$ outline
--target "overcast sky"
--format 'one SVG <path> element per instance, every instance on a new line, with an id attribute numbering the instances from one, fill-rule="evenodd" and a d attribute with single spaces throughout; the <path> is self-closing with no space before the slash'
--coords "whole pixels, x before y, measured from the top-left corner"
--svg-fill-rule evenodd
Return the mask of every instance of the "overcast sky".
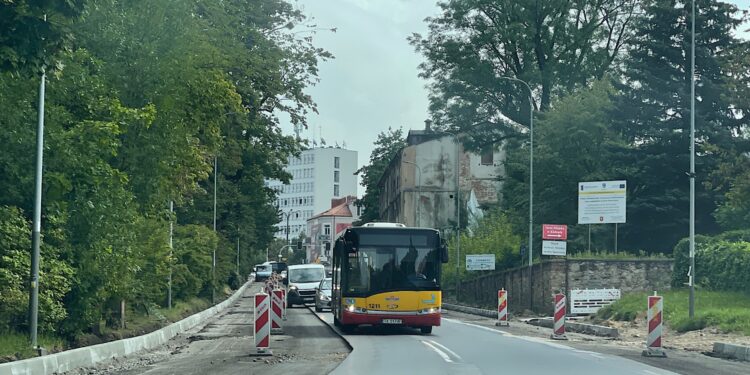
<path id="1" fill-rule="evenodd" d="M 347 148 L 358 151 L 358 162 L 360 166 L 367 163 L 378 133 L 390 127 L 402 127 L 406 130 L 422 128 L 428 115 L 427 109 L 428 103 L 424 80 L 418 78 L 418 66 L 423 60 L 405 38 L 415 32 L 425 34 L 427 30 L 424 18 L 438 14 L 439 10 L 434 0 L 297 0 L 296 5 L 320 27 L 337 27 L 336 33 L 322 31 L 314 35 L 314 44 L 333 53 L 336 59 L 320 64 L 320 84 L 307 90 L 318 104 L 319 115 L 312 114 L 309 118 L 309 128 L 303 136 L 312 140 L 313 131 L 316 139 L 324 138 L 328 145 L 346 143 Z M 733 0 L 742 9 L 747 10 L 750 6 L 750 0 Z M 293 128 L 286 123 L 283 131 L 291 133 Z M 360 186 L 359 196 L 365 192 Z"/>

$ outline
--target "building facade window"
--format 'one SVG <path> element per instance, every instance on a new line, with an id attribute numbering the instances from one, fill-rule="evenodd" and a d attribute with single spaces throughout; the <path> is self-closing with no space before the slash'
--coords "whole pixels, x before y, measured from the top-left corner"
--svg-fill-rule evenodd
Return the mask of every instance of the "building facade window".
<path id="1" fill-rule="evenodd" d="M 334 168 L 340 168 L 340 158 L 338 157 L 334 157 Z"/>
<path id="2" fill-rule="evenodd" d="M 329 224 L 325 224 L 327 225 L 324 225 L 324 234 L 326 235 L 330 235 L 331 227 Z"/>
<path id="3" fill-rule="evenodd" d="M 334 182 L 337 183 L 339 182 L 340 178 L 340 172 L 338 171 L 334 171 Z"/>
<path id="4" fill-rule="evenodd" d="M 334 196 L 337 197 L 338 197 L 340 193 L 339 188 L 339 186 L 340 185 L 336 184 L 334 186 Z"/>
<path id="5" fill-rule="evenodd" d="M 481 155 L 481 164 L 484 165 L 493 165 L 494 163 L 494 153 L 492 148 L 485 150 Z"/>

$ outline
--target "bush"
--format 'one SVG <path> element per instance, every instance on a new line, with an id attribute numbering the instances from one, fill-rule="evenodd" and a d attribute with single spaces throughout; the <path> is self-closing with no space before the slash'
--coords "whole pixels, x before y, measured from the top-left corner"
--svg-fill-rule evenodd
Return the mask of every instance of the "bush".
<path id="1" fill-rule="evenodd" d="M 728 291 L 737 291 L 750 290 L 750 243 L 744 240 L 750 237 L 747 232 L 737 231 L 728 233 L 715 237 L 696 236 L 696 253 L 695 257 L 696 269 L 696 284 L 711 290 Z M 672 282 L 673 287 L 683 287 L 688 280 L 687 275 L 690 266 L 689 249 L 689 243 L 688 239 L 683 239 L 674 249 L 675 264 Z"/>

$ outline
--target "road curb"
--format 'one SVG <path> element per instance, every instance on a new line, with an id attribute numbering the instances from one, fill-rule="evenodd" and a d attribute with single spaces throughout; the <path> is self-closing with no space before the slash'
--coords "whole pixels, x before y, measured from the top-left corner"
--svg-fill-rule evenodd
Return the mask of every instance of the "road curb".
<path id="1" fill-rule="evenodd" d="M 713 346 L 713 355 L 717 357 L 739 360 L 740 361 L 750 361 L 750 347 L 726 343 L 719 342 L 715 342 Z"/>
<path id="2" fill-rule="evenodd" d="M 315 317 L 323 323 L 337 336 L 345 342 L 347 347 L 349 348 L 350 352 L 354 350 L 354 349 L 350 342 L 330 324 L 327 322 L 321 317 L 310 307 L 306 305 L 304 305 Z"/>
<path id="3" fill-rule="evenodd" d="M 497 311 L 466 306 L 446 303 L 442 303 L 442 308 L 444 309 L 451 310 L 474 315 L 477 315 L 490 318 L 497 318 Z"/>
<path id="4" fill-rule="evenodd" d="M 230 306 L 240 297 L 251 284 L 251 282 L 247 282 L 231 296 L 222 302 L 203 311 L 195 314 L 158 330 L 139 336 L 86 347 L 78 348 L 40 357 L 0 364 L 0 374 L 25 375 L 50 375 L 65 372 L 84 367 L 92 366 L 100 362 L 114 358 L 128 355 L 160 346 L 179 334 L 189 330 Z"/>

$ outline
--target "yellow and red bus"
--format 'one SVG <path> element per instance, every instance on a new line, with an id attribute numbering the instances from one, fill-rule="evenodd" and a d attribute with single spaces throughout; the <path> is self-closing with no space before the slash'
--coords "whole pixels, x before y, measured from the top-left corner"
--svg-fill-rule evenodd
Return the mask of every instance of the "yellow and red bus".
<path id="1" fill-rule="evenodd" d="M 430 334 L 433 326 L 439 326 L 441 321 L 441 282 L 442 264 L 448 261 L 447 249 L 438 231 L 433 229 L 405 227 L 401 224 L 374 223 L 348 229 L 335 241 L 332 266 L 333 270 L 332 300 L 331 304 L 335 324 L 346 331 L 360 325 L 387 326 L 403 326 L 419 328 L 423 334 Z"/>

